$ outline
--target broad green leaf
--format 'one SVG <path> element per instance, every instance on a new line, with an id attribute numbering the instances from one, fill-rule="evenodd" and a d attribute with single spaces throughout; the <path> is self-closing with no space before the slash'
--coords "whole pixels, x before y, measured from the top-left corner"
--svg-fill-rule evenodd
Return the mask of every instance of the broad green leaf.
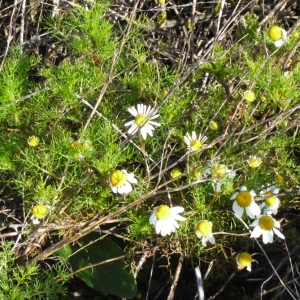
<path id="1" fill-rule="evenodd" d="M 96 290 L 102 291 L 102 292 L 126 298 L 131 299 L 135 296 L 137 288 L 135 278 L 126 270 L 124 268 L 121 260 L 117 260 L 108 263 L 104 263 L 98 266 L 89 268 L 75 274 L 78 277 L 84 281 L 87 285 Z M 90 245 L 88 244 L 96 240 L 100 237 L 98 233 L 91 233 L 78 241 L 77 245 L 68 245 L 57 252 L 58 255 L 68 260 L 71 266 L 73 271 L 75 271 L 90 265 L 96 264 L 123 255 L 122 249 L 114 242 L 107 238 L 95 242 Z M 76 253 L 72 255 L 75 251 Z"/>

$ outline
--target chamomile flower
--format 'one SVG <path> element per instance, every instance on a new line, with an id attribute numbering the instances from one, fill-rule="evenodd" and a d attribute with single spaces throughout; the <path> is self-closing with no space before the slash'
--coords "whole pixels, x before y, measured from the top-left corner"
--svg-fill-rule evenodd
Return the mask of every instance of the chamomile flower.
<path id="1" fill-rule="evenodd" d="M 215 192 L 220 193 L 222 190 L 222 186 L 228 184 L 235 177 L 236 173 L 232 170 L 231 170 L 226 166 L 222 164 L 216 164 L 209 168 L 204 171 L 205 176 L 206 175 L 211 175 L 213 187 Z"/>
<path id="2" fill-rule="evenodd" d="M 232 209 L 237 217 L 241 218 L 244 212 L 245 211 L 248 216 L 252 219 L 256 216 L 260 215 L 261 211 L 260 207 L 255 203 L 254 198 L 256 194 L 253 190 L 249 191 L 246 190 L 248 189 L 244 186 L 240 187 L 240 192 L 235 193 L 232 195 L 231 200 L 234 200 L 233 204 Z"/>
<path id="3" fill-rule="evenodd" d="M 268 243 L 272 243 L 273 239 L 274 233 L 279 237 L 283 239 L 285 239 L 284 235 L 279 231 L 280 227 L 280 223 L 271 216 L 269 215 L 260 215 L 250 226 L 250 227 L 254 227 L 253 231 L 251 233 L 250 238 L 257 238 L 261 236 L 262 234 L 263 239 L 263 243 L 267 244 Z"/>
<path id="4" fill-rule="evenodd" d="M 27 141 L 30 147 L 37 147 L 39 143 L 39 141 L 40 141 L 38 137 L 34 136 L 32 136 L 28 138 Z"/>
<path id="5" fill-rule="evenodd" d="M 247 90 L 246 92 L 245 90 L 244 96 L 245 100 L 249 102 L 253 102 L 255 100 L 255 96 L 254 92 L 253 92 L 249 90 Z"/>
<path id="6" fill-rule="evenodd" d="M 209 125 L 210 129 L 214 131 L 218 130 L 218 124 L 216 122 L 212 121 L 211 121 Z"/>
<path id="7" fill-rule="evenodd" d="M 211 244 L 215 244 L 215 239 L 212 234 L 212 223 L 209 221 L 205 220 L 201 220 L 197 225 L 195 231 L 196 234 L 199 239 L 201 239 L 202 243 L 202 244 L 205 248 L 207 246 L 207 242 L 208 240 Z"/>
<path id="8" fill-rule="evenodd" d="M 162 236 L 169 235 L 173 232 L 175 232 L 176 228 L 180 228 L 176 220 L 180 221 L 184 221 L 186 219 L 180 215 L 184 210 L 184 208 L 179 206 L 175 207 L 170 207 L 166 205 L 161 205 L 159 206 L 154 208 L 152 214 L 149 219 L 150 224 L 155 226 L 156 232 L 157 234 L 161 234 Z"/>
<path id="9" fill-rule="evenodd" d="M 179 169 L 175 169 L 171 172 L 171 176 L 173 179 L 180 176 L 182 173 Z"/>
<path id="10" fill-rule="evenodd" d="M 33 207 L 32 211 L 32 215 L 31 219 L 34 225 L 35 224 L 39 224 L 40 222 L 39 220 L 43 219 L 48 215 L 49 211 L 49 207 L 43 204 L 37 204 Z"/>
<path id="11" fill-rule="evenodd" d="M 138 103 L 137 108 L 131 106 L 128 110 L 129 113 L 135 117 L 135 119 L 125 124 L 126 127 L 131 126 L 128 131 L 128 134 L 132 134 L 136 132 L 136 131 L 140 129 L 140 133 L 145 141 L 148 133 L 152 137 L 154 128 L 153 126 L 160 126 L 160 124 L 156 122 L 152 121 L 153 120 L 160 116 L 158 115 L 156 109 L 151 107 L 152 106 L 147 106 L 143 104 L 139 104 Z"/>
<path id="12" fill-rule="evenodd" d="M 280 205 L 280 200 L 275 196 L 279 193 L 280 189 L 275 187 L 270 187 L 266 189 L 261 191 L 260 194 L 263 197 L 267 197 L 260 205 L 261 210 L 266 214 L 271 213 L 275 215 L 277 214 L 279 205 Z"/>
<path id="13" fill-rule="evenodd" d="M 251 272 L 251 265 L 252 261 L 256 261 L 254 260 L 253 260 L 251 255 L 247 252 L 240 252 L 236 257 L 236 263 L 238 270 L 241 270 L 245 268 L 250 272 Z"/>
<path id="14" fill-rule="evenodd" d="M 251 155 L 247 161 L 250 167 L 253 168 L 258 168 L 260 165 L 262 161 L 262 159 L 260 157 L 254 156 Z"/>
<path id="15" fill-rule="evenodd" d="M 129 173 L 125 170 L 116 170 L 110 174 L 109 179 L 110 186 L 113 192 L 113 193 L 126 194 L 131 192 L 132 190 L 132 185 L 130 184 L 135 184 L 137 183 L 137 179 L 135 178 L 133 173 Z"/>
<path id="16" fill-rule="evenodd" d="M 287 39 L 287 32 L 283 29 L 278 26 L 274 25 L 272 26 L 271 26 L 268 32 L 268 35 L 269 37 L 274 43 L 277 48 L 281 47 L 286 41 Z"/>
<path id="17" fill-rule="evenodd" d="M 189 133 L 188 133 L 184 136 L 184 140 L 186 144 L 189 151 L 197 151 L 201 150 L 204 146 L 207 146 L 203 143 L 207 140 L 207 137 L 202 135 L 203 134 L 199 134 L 199 137 L 197 138 L 195 131 L 193 131 L 191 137 Z"/>

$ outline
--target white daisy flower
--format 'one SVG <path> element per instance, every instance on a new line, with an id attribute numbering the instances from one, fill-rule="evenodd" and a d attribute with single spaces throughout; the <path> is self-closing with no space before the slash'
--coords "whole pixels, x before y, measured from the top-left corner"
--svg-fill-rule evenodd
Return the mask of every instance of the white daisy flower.
<path id="1" fill-rule="evenodd" d="M 202 243 L 202 244 L 205 248 L 208 240 L 211 244 L 215 244 L 215 239 L 212 234 L 212 223 L 209 221 L 205 220 L 201 220 L 197 225 L 195 231 L 197 237 L 201 239 Z"/>
<path id="2" fill-rule="evenodd" d="M 133 173 L 129 173 L 125 170 L 116 170 L 110 174 L 109 179 L 110 186 L 113 192 L 113 193 L 126 194 L 131 192 L 132 190 L 132 185 L 130 184 L 135 184 L 137 183 L 137 179 L 135 178 Z"/>
<path id="3" fill-rule="evenodd" d="M 260 215 L 250 226 L 250 227 L 254 227 L 253 231 L 251 233 L 250 238 L 257 238 L 262 235 L 263 237 L 263 243 L 267 244 L 268 243 L 272 243 L 273 239 L 274 233 L 279 237 L 283 239 L 285 239 L 284 235 L 278 230 L 280 227 L 280 223 L 272 217 L 269 215 Z"/>
<path id="4" fill-rule="evenodd" d="M 207 146 L 203 143 L 207 140 L 207 137 L 202 135 L 203 134 L 199 134 L 199 137 L 197 138 L 195 131 L 193 131 L 191 137 L 189 133 L 188 133 L 184 136 L 184 140 L 186 144 L 189 151 L 198 151 L 204 147 L 205 146 Z"/>
<path id="5" fill-rule="evenodd" d="M 250 272 L 251 272 L 251 265 L 252 261 L 255 261 L 257 264 L 257 261 L 252 259 L 252 256 L 247 252 L 240 252 L 236 257 L 236 262 L 238 270 L 241 270 L 245 268 Z"/>
<path id="6" fill-rule="evenodd" d="M 262 159 L 260 157 L 254 156 L 251 155 L 247 161 L 248 163 L 251 168 L 255 168 L 259 167 L 262 162 Z"/>
<path id="7" fill-rule="evenodd" d="M 39 224 L 40 222 L 39 220 L 43 219 L 48 215 L 50 207 L 43 204 L 37 204 L 33 207 L 32 212 L 32 214 L 31 219 L 34 225 L 35 224 Z"/>
<path id="8" fill-rule="evenodd" d="M 268 32 L 268 35 L 269 37 L 274 43 L 277 48 L 281 47 L 287 40 L 287 32 L 283 29 L 278 26 L 274 25 L 272 26 L 271 26 Z"/>
<path id="9" fill-rule="evenodd" d="M 205 176 L 206 175 L 211 175 L 212 179 L 212 184 L 215 192 L 220 193 L 222 190 L 222 185 L 227 185 L 236 175 L 236 173 L 232 170 L 230 170 L 227 166 L 220 164 L 216 164 L 209 168 L 204 171 Z"/>
<path id="10" fill-rule="evenodd" d="M 179 214 L 183 212 L 184 210 L 185 209 L 179 206 L 170 208 L 169 206 L 165 205 L 161 205 L 159 206 L 154 208 L 152 214 L 149 219 L 150 224 L 155 226 L 156 230 L 156 234 L 161 234 L 162 236 L 169 235 L 173 232 L 175 232 L 176 228 L 180 228 L 176 220 L 180 221 L 184 221 L 186 219 L 180 215 Z"/>
<path id="11" fill-rule="evenodd" d="M 279 193 L 280 189 L 276 187 L 270 187 L 266 189 L 261 191 L 260 194 L 263 197 L 267 197 L 260 205 L 261 210 L 266 214 L 270 213 L 276 215 L 278 211 L 278 208 L 280 204 L 280 200 L 274 195 L 277 195 Z"/>
<path id="12" fill-rule="evenodd" d="M 147 134 L 148 134 L 153 137 L 153 133 L 154 127 L 152 126 L 160 126 L 160 124 L 156 122 L 152 121 L 153 120 L 160 116 L 158 115 L 156 109 L 151 107 L 152 106 L 147 106 L 143 104 L 139 104 L 138 103 L 137 108 L 131 106 L 128 110 L 129 113 L 135 117 L 135 119 L 125 124 L 126 127 L 131 126 L 128 131 L 128 134 L 132 134 L 136 132 L 139 129 L 144 140 L 146 140 Z"/>
<path id="13" fill-rule="evenodd" d="M 240 187 L 240 192 L 238 192 L 232 195 L 231 200 L 235 200 L 233 204 L 232 208 L 235 214 L 238 218 L 242 217 L 244 211 L 246 211 L 246 213 L 252 220 L 256 216 L 258 216 L 261 212 L 261 210 L 259 206 L 255 203 L 254 198 L 257 194 L 252 190 L 249 192 L 245 186 Z"/>

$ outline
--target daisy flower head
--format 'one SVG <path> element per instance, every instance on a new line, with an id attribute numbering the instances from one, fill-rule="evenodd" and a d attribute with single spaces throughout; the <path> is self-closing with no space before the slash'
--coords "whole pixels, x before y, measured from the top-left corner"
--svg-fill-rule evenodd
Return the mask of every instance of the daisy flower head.
<path id="1" fill-rule="evenodd" d="M 252 260 L 253 260 L 251 255 L 247 252 L 240 252 L 236 257 L 236 263 L 238 270 L 241 270 L 245 268 L 250 272 L 251 272 L 251 266 Z"/>
<path id="2" fill-rule="evenodd" d="M 281 47 L 286 41 L 287 39 L 287 32 L 283 29 L 276 25 L 272 25 L 274 26 L 271 26 L 268 32 L 268 37 L 269 35 L 270 40 L 272 40 L 277 48 Z"/>
<path id="3" fill-rule="evenodd" d="M 211 121 L 209 125 L 210 129 L 214 131 L 218 130 L 218 125 L 215 121 Z"/>
<path id="4" fill-rule="evenodd" d="M 37 147 L 39 143 L 39 141 L 40 141 L 38 137 L 34 136 L 32 136 L 28 138 L 27 141 L 30 147 Z"/>
<path id="5" fill-rule="evenodd" d="M 251 155 L 247 161 L 250 167 L 253 168 L 258 168 L 262 162 L 262 159 L 260 157 L 254 156 Z"/>
<path id="6" fill-rule="evenodd" d="M 251 233 L 250 238 L 257 238 L 261 236 L 262 234 L 263 239 L 263 243 L 267 244 L 268 243 L 272 243 L 273 239 L 274 233 L 279 237 L 283 239 L 285 239 L 284 235 L 279 231 L 280 227 L 280 223 L 271 216 L 269 215 L 260 215 L 250 226 L 250 227 L 254 227 L 253 231 Z"/>
<path id="7" fill-rule="evenodd" d="M 198 151 L 202 149 L 202 148 L 207 145 L 203 143 L 207 140 L 207 137 L 201 134 L 200 133 L 198 139 L 194 130 L 191 136 L 188 132 L 184 137 L 184 140 L 186 144 L 189 151 Z"/>
<path id="8" fill-rule="evenodd" d="M 249 102 L 253 102 L 255 100 L 255 96 L 254 92 L 253 92 L 249 90 L 247 90 L 246 92 L 245 90 L 244 96 L 245 100 Z"/>
<path id="9" fill-rule="evenodd" d="M 184 208 L 179 206 L 175 207 L 170 207 L 166 205 L 161 205 L 157 207 L 154 207 L 153 212 L 149 219 L 149 221 L 150 225 L 154 225 L 156 230 L 156 234 L 161 234 L 162 236 L 169 235 L 173 232 L 175 232 L 176 228 L 180 228 L 176 220 L 181 221 L 185 221 L 185 218 L 180 215 L 184 210 Z"/>
<path id="10" fill-rule="evenodd" d="M 260 205 L 261 210 L 266 214 L 270 213 L 276 215 L 278 211 L 278 208 L 280 204 L 280 200 L 275 196 L 279 193 L 280 189 L 275 187 L 271 187 L 261 191 L 260 194 L 263 197 L 267 197 Z"/>
<path id="11" fill-rule="evenodd" d="M 222 186 L 228 184 L 235 177 L 236 173 L 232 170 L 231 170 L 226 166 L 222 164 L 216 164 L 212 166 L 212 167 L 205 170 L 204 173 L 207 174 L 211 175 L 212 179 L 212 183 L 213 185 L 214 191 L 220 193 L 222 190 Z"/>
<path id="12" fill-rule="evenodd" d="M 210 221 L 204 220 L 202 220 L 198 222 L 196 226 L 195 232 L 198 238 L 201 239 L 202 243 L 202 244 L 205 248 L 208 240 L 211 244 L 215 244 L 215 239 L 212 234 L 212 224 Z"/>
<path id="13" fill-rule="evenodd" d="M 249 191 L 246 190 L 248 189 L 245 186 L 241 187 L 240 192 L 235 193 L 231 196 L 231 200 L 234 200 L 233 204 L 232 209 L 237 217 L 241 218 L 244 212 L 245 211 L 248 216 L 252 219 L 256 216 L 260 215 L 261 211 L 260 207 L 255 203 L 254 198 L 256 194 L 253 190 Z"/>
<path id="14" fill-rule="evenodd" d="M 35 224 L 39 224 L 41 222 L 38 220 L 43 219 L 48 215 L 49 211 L 49 207 L 43 204 L 37 204 L 33 207 L 32 212 L 33 215 L 32 215 L 31 219 L 34 225 Z"/>
<path id="15" fill-rule="evenodd" d="M 135 184 L 137 183 L 137 179 L 135 178 L 133 173 L 129 173 L 125 170 L 116 170 L 110 174 L 109 179 L 109 183 L 113 193 L 126 194 L 130 193 L 132 190 L 132 185 L 130 184 Z"/>
<path id="16" fill-rule="evenodd" d="M 179 169 L 175 169 L 171 172 L 171 176 L 173 179 L 180 176 L 182 173 Z"/>
<path id="17" fill-rule="evenodd" d="M 136 109 L 135 107 L 129 107 L 128 111 L 131 115 L 135 117 L 135 119 L 125 124 L 126 127 L 131 126 L 128 131 L 128 134 L 132 134 L 139 130 L 144 140 L 146 140 L 147 134 L 148 134 L 153 137 L 153 133 L 154 127 L 152 126 L 160 126 L 160 124 L 151 120 L 158 118 L 159 116 L 156 109 L 151 107 L 152 106 L 147 106 L 143 104 L 138 104 Z"/>

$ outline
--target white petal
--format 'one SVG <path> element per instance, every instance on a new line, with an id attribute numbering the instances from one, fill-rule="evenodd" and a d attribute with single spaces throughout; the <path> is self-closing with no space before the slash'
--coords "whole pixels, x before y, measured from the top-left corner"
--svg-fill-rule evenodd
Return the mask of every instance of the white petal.
<path id="1" fill-rule="evenodd" d="M 263 243 L 267 244 L 268 243 L 272 243 L 273 241 L 273 236 L 274 234 L 272 230 L 268 230 L 270 231 L 264 231 L 263 234 Z"/>
<path id="2" fill-rule="evenodd" d="M 137 108 L 138 115 L 143 114 L 144 114 L 144 105 L 143 104 L 139 104 L 138 103 Z"/>
<path id="3" fill-rule="evenodd" d="M 256 193 L 252 190 L 251 189 L 250 193 L 252 196 L 253 197 L 257 196 L 256 195 Z"/>
<path id="4" fill-rule="evenodd" d="M 128 133 L 129 134 L 131 134 L 138 129 L 138 126 L 134 123 L 135 124 L 131 124 L 133 125 L 129 128 Z"/>
<path id="5" fill-rule="evenodd" d="M 254 222 L 249 225 L 251 227 L 255 227 L 259 225 L 259 219 L 254 220 L 256 221 L 252 221 Z"/>
<path id="6" fill-rule="evenodd" d="M 172 217 L 174 220 L 185 221 L 185 218 L 178 214 L 172 214 Z"/>
<path id="7" fill-rule="evenodd" d="M 234 201 L 232 208 L 232 209 L 237 217 L 241 218 L 243 214 L 244 210 L 244 208 L 239 206 L 237 203 L 237 201 Z"/>
<path id="8" fill-rule="evenodd" d="M 280 228 L 280 222 L 276 221 L 278 220 L 273 219 L 274 223 L 274 226 L 278 228 Z"/>
<path id="9" fill-rule="evenodd" d="M 147 129 L 146 131 L 144 127 L 142 127 L 141 132 L 141 134 L 144 140 L 146 140 L 147 134 Z"/>
<path id="10" fill-rule="evenodd" d="M 274 233 L 279 237 L 282 239 L 285 239 L 284 235 L 277 229 L 275 228 L 273 228 Z"/>
<path id="11" fill-rule="evenodd" d="M 222 189 L 221 188 L 223 184 L 221 181 L 215 181 L 217 182 L 212 182 L 213 188 L 215 192 L 220 193 L 221 193 Z"/>
<path id="12" fill-rule="evenodd" d="M 281 48 L 279 47 L 283 46 L 284 42 L 283 39 L 281 39 L 279 40 L 274 42 L 274 43 L 277 48 Z"/>
<path id="13" fill-rule="evenodd" d="M 238 193 L 239 192 L 235 193 L 231 196 L 230 200 L 235 200 L 238 194 Z"/>
<path id="14" fill-rule="evenodd" d="M 246 186 L 242 186 L 240 189 L 240 191 L 247 191 L 247 187 Z"/>
<path id="15" fill-rule="evenodd" d="M 118 193 L 118 191 L 117 187 L 115 187 L 112 185 L 110 185 L 111 188 L 113 193 Z"/>
<path id="16" fill-rule="evenodd" d="M 169 210 L 171 210 L 171 213 L 176 213 L 174 214 L 182 213 L 184 210 L 184 208 L 179 206 L 175 206 L 177 207 L 173 207 Z"/>
<path id="17" fill-rule="evenodd" d="M 246 207 L 246 212 L 251 219 L 254 219 L 255 216 L 258 216 L 261 212 L 261 210 L 259 206 L 254 202 L 253 202 L 249 205 L 251 206 Z"/>
<path id="18" fill-rule="evenodd" d="M 207 238 L 206 237 L 202 237 L 202 244 L 205 248 L 207 244 L 206 245 Z"/>
<path id="19" fill-rule="evenodd" d="M 133 173 L 128 173 L 127 176 L 127 181 L 129 181 L 129 182 L 134 184 L 137 183 L 137 179 L 135 178 Z"/>
<path id="20" fill-rule="evenodd" d="M 215 239 L 212 235 L 207 237 L 208 240 L 211 244 L 215 244 Z"/>
<path id="21" fill-rule="evenodd" d="M 285 41 L 287 40 L 287 32 L 283 29 L 281 27 L 282 35 L 282 40 Z"/>
<path id="22" fill-rule="evenodd" d="M 191 138 L 192 136 L 192 140 L 196 140 L 197 138 L 195 131 L 193 131 L 192 134 Z"/>
<path id="23" fill-rule="evenodd" d="M 135 122 L 133 119 L 132 121 L 125 123 L 125 127 L 127 127 L 136 123 Z"/>
<path id="24" fill-rule="evenodd" d="M 179 228 L 179 224 L 172 218 L 171 217 L 169 221 L 168 219 L 168 225 L 169 223 L 171 227 L 171 224 L 173 228 L 174 227 Z"/>
<path id="25" fill-rule="evenodd" d="M 151 124 L 155 126 L 160 126 L 160 123 L 154 122 L 155 121 L 150 121 L 149 124 Z"/>
<path id="26" fill-rule="evenodd" d="M 258 226 L 256 226 L 251 233 L 250 238 L 257 238 L 263 233 L 262 229 Z"/>
<path id="27" fill-rule="evenodd" d="M 146 109 L 144 114 L 148 116 L 149 116 L 149 114 L 151 110 L 151 106 L 147 106 L 149 107 Z"/>
<path id="28" fill-rule="evenodd" d="M 152 225 L 156 223 L 156 217 L 155 210 L 150 217 L 149 220 L 150 225 Z"/>
<path id="29" fill-rule="evenodd" d="M 129 109 L 128 107 L 128 112 L 135 117 L 138 115 L 138 112 L 135 107 L 130 107 Z"/>
<path id="30" fill-rule="evenodd" d="M 162 220 L 158 220 L 156 223 L 156 234 L 159 234 L 161 231 L 163 225 L 163 221 Z"/>

